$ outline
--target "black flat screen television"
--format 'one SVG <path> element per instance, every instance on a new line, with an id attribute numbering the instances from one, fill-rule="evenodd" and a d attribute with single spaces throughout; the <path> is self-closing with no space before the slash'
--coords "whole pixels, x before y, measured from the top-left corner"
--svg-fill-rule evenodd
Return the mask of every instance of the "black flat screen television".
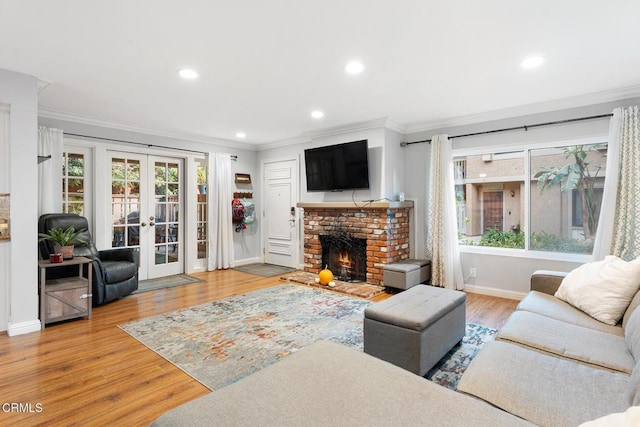
<path id="1" fill-rule="evenodd" d="M 367 139 L 351 142 L 315 148 L 305 150 L 305 156 L 307 191 L 334 191 L 364 189 L 369 189 L 368 146 Z"/>

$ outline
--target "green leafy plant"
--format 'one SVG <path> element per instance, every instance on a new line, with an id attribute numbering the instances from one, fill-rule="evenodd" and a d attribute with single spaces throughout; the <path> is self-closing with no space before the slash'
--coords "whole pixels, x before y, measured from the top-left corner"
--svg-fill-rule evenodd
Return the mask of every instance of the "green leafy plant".
<path id="1" fill-rule="evenodd" d="M 605 148 L 605 144 L 594 144 L 592 145 L 578 145 L 564 148 L 564 158 L 574 161 L 561 167 L 541 167 L 534 177 L 538 179 L 538 185 L 541 193 L 546 189 L 559 185 L 563 193 L 576 189 L 581 197 L 581 213 L 583 221 L 583 232 L 586 239 L 595 235 L 597 224 L 597 204 L 594 188 L 601 166 L 589 167 L 591 162 L 587 159 L 590 152 L 601 150 Z"/>
<path id="2" fill-rule="evenodd" d="M 513 232 L 501 231 L 497 229 L 491 229 L 484 233 L 477 245 L 481 246 L 524 249 L 525 239 L 524 233 L 520 232 L 516 233 Z"/>
<path id="3" fill-rule="evenodd" d="M 534 250 L 540 250 L 552 252 L 575 253 L 581 253 L 588 254 L 592 253 L 594 243 L 593 239 L 579 240 L 548 233 L 544 232 L 536 233 L 535 232 L 531 234 L 530 241 L 530 247 Z"/>
<path id="4" fill-rule="evenodd" d="M 81 229 L 76 231 L 73 226 L 69 226 L 68 228 L 64 230 L 61 228 L 54 228 L 50 229 L 47 233 L 39 233 L 39 242 L 50 240 L 62 246 L 70 246 L 75 242 L 86 243 L 86 241 L 77 237 L 81 234 L 87 230 L 85 229 Z"/>

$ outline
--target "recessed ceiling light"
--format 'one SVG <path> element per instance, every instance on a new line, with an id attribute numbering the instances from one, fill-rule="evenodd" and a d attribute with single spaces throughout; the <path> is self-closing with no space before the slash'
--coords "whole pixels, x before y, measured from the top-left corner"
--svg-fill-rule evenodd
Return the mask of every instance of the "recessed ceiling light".
<path id="1" fill-rule="evenodd" d="M 362 63 L 358 61 L 351 61 L 346 65 L 345 70 L 348 74 L 350 74 L 355 75 L 360 73 L 363 71 L 364 67 Z"/>
<path id="2" fill-rule="evenodd" d="M 534 56 L 524 59 L 521 63 L 521 67 L 524 69 L 530 69 L 535 68 L 540 66 L 545 62 L 545 58 L 541 56 Z"/>
<path id="3" fill-rule="evenodd" d="M 237 138 L 245 138 L 246 136 L 247 135 L 243 132 L 237 132 L 236 135 Z"/>
<path id="4" fill-rule="evenodd" d="M 194 70 L 186 68 L 181 68 L 178 72 L 181 77 L 187 79 L 194 79 L 198 77 L 198 73 Z"/>
<path id="5" fill-rule="evenodd" d="M 311 113 L 311 117 L 316 118 L 314 119 L 319 119 L 325 116 L 323 112 L 319 110 L 316 110 Z"/>

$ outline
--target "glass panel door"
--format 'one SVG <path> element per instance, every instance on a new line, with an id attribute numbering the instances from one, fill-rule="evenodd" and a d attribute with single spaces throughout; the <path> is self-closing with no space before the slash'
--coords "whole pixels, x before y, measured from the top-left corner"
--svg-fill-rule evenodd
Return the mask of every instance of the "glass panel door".
<path id="1" fill-rule="evenodd" d="M 181 272 L 182 257 L 181 208 L 181 172 L 180 163 L 173 159 L 153 158 L 154 176 L 153 186 L 154 190 L 153 205 L 153 214 L 150 218 L 150 225 L 154 226 L 153 241 L 153 254 L 149 264 L 153 266 L 159 276 L 170 274 L 177 274 Z"/>
<path id="2" fill-rule="evenodd" d="M 139 250 L 139 276 L 141 280 L 183 273 L 183 250 L 182 239 L 181 182 L 182 164 L 180 159 L 163 158 L 127 153 L 114 153 L 110 156 L 111 190 L 112 248 L 129 247 Z"/>
<path id="3" fill-rule="evenodd" d="M 141 159 L 135 159 L 124 157 L 113 157 L 111 160 L 111 206 L 113 233 L 112 234 L 112 247 L 130 247 L 139 248 L 140 244 L 140 214 L 141 202 L 140 198 L 141 180 Z"/>

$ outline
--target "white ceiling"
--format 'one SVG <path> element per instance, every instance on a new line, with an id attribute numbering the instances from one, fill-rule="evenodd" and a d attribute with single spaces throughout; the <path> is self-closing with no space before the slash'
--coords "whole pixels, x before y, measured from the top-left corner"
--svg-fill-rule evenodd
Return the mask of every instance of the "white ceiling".
<path id="1" fill-rule="evenodd" d="M 295 138 L 323 129 L 386 117 L 409 130 L 532 104 L 543 105 L 568 98 L 577 105 L 593 93 L 640 93 L 640 0 L 371 0 L 249 0 L 227 1 L 201 0 L 55 0 L 1 0 L 0 5 L 0 68 L 26 73 L 53 82 L 38 97 L 41 114 L 109 124 L 118 127 L 193 136 L 201 140 L 241 141 L 234 136 L 239 130 L 246 133 L 246 143 L 261 144 Z M 520 70 L 520 60 L 533 53 L 545 56 L 547 61 L 539 70 Z M 364 62 L 365 71 L 357 77 L 345 74 L 344 65 L 353 58 Z M 185 65 L 199 71 L 200 79 L 185 82 L 176 72 Z M 323 109 L 325 117 L 317 121 L 309 116 L 313 109 Z"/>

